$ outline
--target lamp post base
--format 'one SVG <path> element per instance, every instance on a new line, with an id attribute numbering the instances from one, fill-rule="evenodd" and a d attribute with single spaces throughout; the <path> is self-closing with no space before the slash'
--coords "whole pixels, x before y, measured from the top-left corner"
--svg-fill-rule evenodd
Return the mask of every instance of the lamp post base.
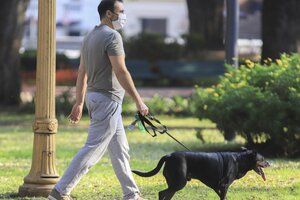
<path id="1" fill-rule="evenodd" d="M 20 197 L 48 197 L 49 194 L 55 185 L 58 181 L 59 180 L 59 176 L 56 174 L 52 174 L 50 178 L 50 176 L 46 177 L 43 177 L 39 175 L 30 173 L 29 175 L 24 178 L 24 183 L 19 188 L 19 193 L 18 193 Z"/>
<path id="2" fill-rule="evenodd" d="M 29 184 L 28 184 L 24 183 L 24 185 L 20 186 L 19 189 L 19 196 L 22 197 L 48 197 L 49 193 L 50 193 L 54 186 L 54 184 L 48 185 Z"/>

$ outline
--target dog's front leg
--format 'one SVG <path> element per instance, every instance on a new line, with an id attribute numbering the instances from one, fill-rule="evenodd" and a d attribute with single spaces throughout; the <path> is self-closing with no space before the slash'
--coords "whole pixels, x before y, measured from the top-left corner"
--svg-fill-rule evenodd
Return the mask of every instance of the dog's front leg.
<path id="1" fill-rule="evenodd" d="M 227 185 L 222 185 L 220 191 L 220 200 L 226 200 L 226 197 L 227 191 L 229 187 L 229 185 L 225 184 Z"/>

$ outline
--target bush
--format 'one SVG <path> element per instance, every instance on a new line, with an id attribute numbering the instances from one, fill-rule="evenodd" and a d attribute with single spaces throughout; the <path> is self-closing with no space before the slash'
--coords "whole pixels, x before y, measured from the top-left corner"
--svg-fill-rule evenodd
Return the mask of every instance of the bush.
<path id="1" fill-rule="evenodd" d="M 71 113 L 72 108 L 75 102 L 75 100 L 70 91 L 70 89 L 69 89 L 56 97 L 56 115 L 58 118 L 59 119 L 63 118 Z"/>
<path id="2" fill-rule="evenodd" d="M 272 152 L 277 154 L 294 155 L 299 154 L 300 136 L 300 54 L 289 55 L 283 54 L 275 63 L 270 60 L 264 62 L 264 64 L 254 63 L 248 60 L 236 70 L 227 65 L 228 71 L 217 86 L 210 88 L 197 88 L 192 98 L 192 103 L 191 107 L 195 115 L 200 118 L 206 118 L 211 120 L 216 123 L 217 127 L 225 133 L 236 132 L 245 138 L 250 146 L 256 145 L 273 148 Z"/>
<path id="3" fill-rule="evenodd" d="M 189 108 L 189 99 L 184 97 L 179 96 L 175 96 L 171 98 L 163 97 L 155 95 L 151 98 L 144 101 L 150 109 L 151 114 L 155 115 L 164 114 L 187 115 L 191 115 Z M 56 96 L 56 114 L 59 119 L 66 117 L 70 113 L 73 106 L 75 102 L 75 97 L 71 92 L 71 88 Z M 125 96 L 122 106 L 123 111 L 123 115 L 131 116 L 136 114 L 137 110 L 136 111 L 136 106 L 134 102 L 131 97 Z M 21 105 L 19 111 L 23 113 L 33 113 L 35 108 L 35 104 L 34 99 L 32 101 Z M 88 113 L 86 106 L 84 106 L 83 115 Z"/>
<path id="4" fill-rule="evenodd" d="M 175 105 L 174 101 L 171 100 L 173 99 L 168 98 L 164 98 L 158 95 L 154 95 L 151 99 L 146 102 L 147 106 L 149 107 L 150 111 L 153 115 L 165 114 L 170 113 L 172 109 L 173 109 Z"/>
<path id="5" fill-rule="evenodd" d="M 191 114 L 189 108 L 189 99 L 187 98 L 185 98 L 181 96 L 177 95 L 177 96 L 172 97 L 172 101 L 173 100 L 175 105 L 173 106 L 175 107 L 171 108 L 173 114 L 180 115 L 189 115 Z"/>
<path id="6" fill-rule="evenodd" d="M 34 71 L 36 70 L 37 60 L 37 51 L 35 50 L 28 50 L 21 54 L 20 55 L 21 70 L 24 71 Z M 61 53 L 57 52 L 56 55 L 56 69 L 66 69 L 73 68 L 77 69 L 77 68 L 79 64 L 79 58 L 75 59 L 71 59 L 67 57 L 64 53 Z"/>
<path id="7" fill-rule="evenodd" d="M 180 59 L 182 55 L 182 46 L 176 42 L 172 42 L 168 43 L 165 42 L 165 36 L 164 36 L 160 34 L 150 33 L 142 33 L 128 39 L 128 40 L 124 42 L 125 49 L 127 58 L 129 59 L 133 59 L 146 60 L 153 62 L 153 61 L 162 60 L 173 60 Z"/>
<path id="8" fill-rule="evenodd" d="M 182 36 L 185 41 L 185 56 L 195 58 L 199 57 L 198 56 L 199 51 L 203 51 L 205 48 L 205 40 L 203 36 L 204 35 L 192 33 L 188 33 L 190 34 L 186 34 L 182 35 Z"/>
<path id="9" fill-rule="evenodd" d="M 134 116 L 136 113 L 137 112 L 135 103 L 134 102 L 131 97 L 127 96 L 125 96 L 123 102 L 122 107 L 122 111 L 123 115 L 125 115 Z"/>
<path id="10" fill-rule="evenodd" d="M 183 97 L 178 95 L 171 98 L 166 97 L 162 97 L 158 95 L 154 95 L 152 98 L 148 99 L 145 100 L 145 102 L 149 108 L 150 112 L 154 115 L 158 115 L 162 114 L 165 115 L 167 114 L 182 115 L 186 116 L 191 114 L 189 109 L 188 98 Z M 130 96 L 125 96 L 122 107 L 123 109 L 123 114 L 126 115 L 133 115 L 137 112 L 135 104 Z"/>

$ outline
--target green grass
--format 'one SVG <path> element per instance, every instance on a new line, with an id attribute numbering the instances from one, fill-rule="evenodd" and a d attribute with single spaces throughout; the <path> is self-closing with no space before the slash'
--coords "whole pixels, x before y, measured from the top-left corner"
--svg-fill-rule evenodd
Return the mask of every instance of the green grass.
<path id="1" fill-rule="evenodd" d="M 33 119 L 33 115 L 20 116 L 22 115 L 0 114 L 1 123 L 0 130 L 0 199 L 22 199 L 17 196 L 19 186 L 23 184 L 23 179 L 29 172 L 31 165 L 32 144 L 33 134 L 31 126 Z M 299 160 L 278 159 L 267 159 L 271 162 L 271 167 L 265 170 L 267 181 L 265 182 L 257 175 L 251 171 L 243 178 L 233 183 L 228 192 L 228 199 L 241 200 L 267 200 L 271 199 L 294 200 L 299 199 L 300 193 L 300 164 Z M 169 132 L 190 148 L 199 150 L 224 149 L 243 145 L 243 140 L 238 137 L 236 142 L 230 143 L 225 142 L 220 133 L 214 129 L 214 124 L 207 121 L 199 121 L 193 118 L 179 118 L 164 116 L 158 116 L 159 119 L 168 126 L 173 127 Z M 106 154 L 98 164 L 94 166 L 86 176 L 85 175 L 71 194 L 79 200 L 90 200 L 105 199 L 109 200 L 118 199 L 122 199 L 121 189 L 112 169 L 109 158 Z M 161 156 L 182 148 L 170 138 L 166 135 L 159 135 L 153 138 L 146 133 L 135 131 L 126 131 L 130 145 L 131 165 L 133 169 L 146 170 L 153 169 L 156 165 Z M 88 119 L 84 117 L 80 125 L 73 126 L 68 124 L 66 119 L 60 122 L 59 129 L 56 136 L 57 144 L 56 148 L 57 152 L 57 170 L 61 176 L 75 154 L 84 143 L 87 136 Z M 184 189 L 178 192 L 173 199 L 178 200 L 186 199 L 190 200 L 203 199 L 218 199 L 216 194 L 212 190 L 196 180 L 191 180 Z M 134 175 L 136 181 L 140 188 L 144 197 L 150 200 L 157 199 L 157 192 L 167 187 L 161 172 L 155 176 L 148 178 L 139 177 Z M 197 129 L 203 127 L 209 128 L 202 131 L 205 144 L 202 143 L 196 136 Z M 124 118 L 125 127 L 133 120 L 134 117 Z M 22 198 L 25 199 L 34 199 L 45 200 L 45 198 Z"/>

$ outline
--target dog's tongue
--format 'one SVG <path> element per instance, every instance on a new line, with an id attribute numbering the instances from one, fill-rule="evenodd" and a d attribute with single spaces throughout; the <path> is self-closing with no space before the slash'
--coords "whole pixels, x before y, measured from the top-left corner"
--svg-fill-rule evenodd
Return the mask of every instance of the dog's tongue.
<path id="1" fill-rule="evenodd" d="M 261 171 L 261 177 L 262 177 L 265 182 L 266 180 L 266 178 L 264 173 L 262 169 Z"/>

